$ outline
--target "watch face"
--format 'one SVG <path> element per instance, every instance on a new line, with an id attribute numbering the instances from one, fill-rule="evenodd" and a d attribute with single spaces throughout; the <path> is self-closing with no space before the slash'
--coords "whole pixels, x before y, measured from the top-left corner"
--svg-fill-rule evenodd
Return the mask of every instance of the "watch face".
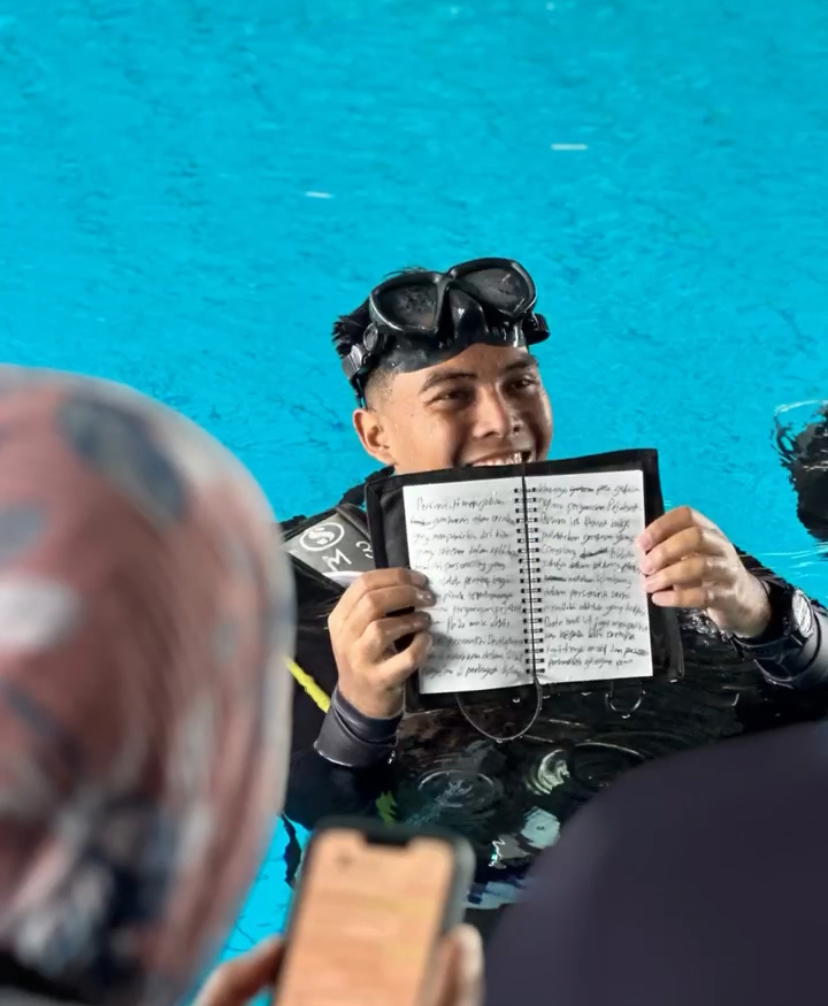
<path id="1" fill-rule="evenodd" d="M 810 635 L 813 628 L 813 614 L 810 603 L 802 592 L 798 590 L 794 592 L 792 600 L 792 607 L 793 625 L 798 634 L 807 639 Z"/>

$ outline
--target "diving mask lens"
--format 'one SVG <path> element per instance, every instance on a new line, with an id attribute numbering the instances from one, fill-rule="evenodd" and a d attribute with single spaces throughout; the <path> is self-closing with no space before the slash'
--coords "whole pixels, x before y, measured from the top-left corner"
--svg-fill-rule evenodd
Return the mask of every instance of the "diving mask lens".
<path id="1" fill-rule="evenodd" d="M 518 263 L 508 260 L 477 260 L 454 267 L 447 276 L 483 304 L 494 309 L 510 320 L 516 320 L 533 309 L 536 301 L 536 291 L 530 276 Z"/>
<path id="2" fill-rule="evenodd" d="M 440 289 L 434 281 L 424 277 L 422 282 L 410 280 L 404 284 L 388 284 L 377 288 L 371 296 L 372 315 L 374 320 L 385 324 L 395 330 L 429 333 L 437 332 L 439 325 L 439 315 L 442 299 Z"/>

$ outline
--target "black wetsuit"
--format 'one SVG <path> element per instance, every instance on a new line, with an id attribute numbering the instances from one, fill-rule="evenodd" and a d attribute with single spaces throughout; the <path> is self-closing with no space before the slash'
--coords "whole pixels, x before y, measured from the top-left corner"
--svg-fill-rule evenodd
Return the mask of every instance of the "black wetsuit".
<path id="1" fill-rule="evenodd" d="M 361 770 L 334 765 L 313 750 L 325 715 L 303 687 L 295 685 L 293 758 L 286 808 L 288 818 L 310 828 L 322 816 L 332 813 L 376 813 L 412 822 L 443 823 L 466 835 L 475 845 L 479 861 L 477 894 L 486 902 L 488 891 L 516 884 L 538 850 L 555 839 L 556 829 L 586 800 L 628 768 L 643 761 L 729 737 L 828 714 L 828 612 L 813 601 L 821 635 L 818 652 L 803 680 L 788 688 L 772 681 L 755 661 L 744 658 L 701 612 L 679 611 L 685 668 L 682 679 L 558 686 L 545 700 L 541 715 L 524 737 L 501 746 L 478 733 L 455 709 L 409 717 L 400 725 L 394 759 Z M 299 599 L 297 662 L 328 697 L 338 678 L 325 620 L 343 589 L 300 562 L 295 562 Z M 521 727 L 528 717 L 524 705 L 511 703 L 475 714 L 491 733 L 504 733 Z M 334 565 L 370 568 L 370 559 L 330 546 Z M 344 516 L 359 525 L 362 486 L 344 496 Z M 313 519 L 297 518 L 284 526 L 289 534 L 339 517 L 332 511 Z M 785 584 L 755 559 L 740 553 L 745 566 L 763 581 Z"/>

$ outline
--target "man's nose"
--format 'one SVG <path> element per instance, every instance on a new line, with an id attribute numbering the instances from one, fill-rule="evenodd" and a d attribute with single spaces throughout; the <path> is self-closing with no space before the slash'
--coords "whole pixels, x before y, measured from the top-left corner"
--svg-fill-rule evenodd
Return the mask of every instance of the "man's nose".
<path id="1" fill-rule="evenodd" d="M 507 439 L 515 432 L 520 429 L 521 421 L 511 404 L 498 389 L 488 389 L 482 388 L 479 392 L 476 405 L 475 424 L 475 436 L 479 438 L 488 437 L 496 437 L 503 440 Z"/>

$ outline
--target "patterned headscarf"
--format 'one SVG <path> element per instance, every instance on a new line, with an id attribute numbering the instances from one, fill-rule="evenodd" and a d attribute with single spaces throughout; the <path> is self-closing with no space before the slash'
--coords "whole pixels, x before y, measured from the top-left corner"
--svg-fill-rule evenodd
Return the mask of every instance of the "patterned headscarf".
<path id="1" fill-rule="evenodd" d="M 0 366 L 0 960 L 69 997 L 91 1003 L 168 1004 L 183 993 L 228 922 L 251 876 L 283 794 L 289 736 L 288 676 L 282 662 L 294 643 L 292 583 L 268 506 L 252 478 L 230 454 L 186 419 L 118 385 L 53 373 Z"/>

